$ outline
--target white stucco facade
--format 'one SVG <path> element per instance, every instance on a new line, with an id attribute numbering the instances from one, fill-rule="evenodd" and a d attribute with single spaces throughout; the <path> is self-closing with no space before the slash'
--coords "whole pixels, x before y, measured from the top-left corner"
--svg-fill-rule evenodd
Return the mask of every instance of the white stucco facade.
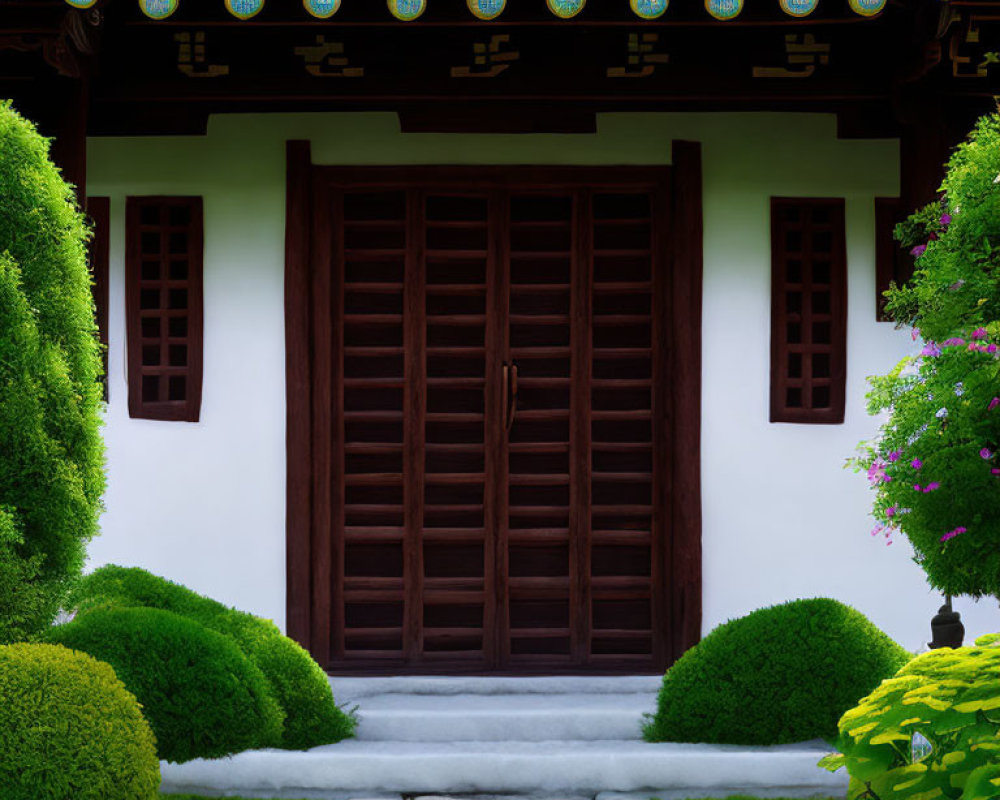
<path id="1" fill-rule="evenodd" d="M 702 417 L 703 631 L 760 606 L 805 596 L 831 596 L 853 605 L 908 648 L 918 650 L 930 638 L 929 621 L 942 599 L 929 588 L 904 539 L 890 545 L 871 535 L 867 481 L 842 466 L 859 440 L 870 437 L 877 425 L 864 411 L 865 376 L 885 371 L 913 347 L 909 335 L 875 319 L 874 197 L 899 194 L 897 141 L 837 140 L 834 115 L 776 114 L 600 114 L 597 134 L 533 135 L 400 134 L 395 114 L 216 115 L 205 137 L 97 138 L 89 140 L 89 195 L 111 197 L 109 405 L 107 411 L 108 489 L 101 536 L 90 545 L 90 567 L 110 562 L 140 566 L 285 625 L 285 422 L 283 285 L 286 139 L 310 139 L 316 164 L 669 164 L 671 139 L 702 141 L 705 219 Z M 130 420 L 125 367 L 124 230 L 125 196 L 150 194 L 204 196 L 204 384 L 200 423 Z M 848 360 L 846 417 L 843 425 L 769 424 L 770 196 L 826 196 L 846 198 L 848 277 Z M 969 638 L 1000 629 L 996 603 L 956 598 Z"/>

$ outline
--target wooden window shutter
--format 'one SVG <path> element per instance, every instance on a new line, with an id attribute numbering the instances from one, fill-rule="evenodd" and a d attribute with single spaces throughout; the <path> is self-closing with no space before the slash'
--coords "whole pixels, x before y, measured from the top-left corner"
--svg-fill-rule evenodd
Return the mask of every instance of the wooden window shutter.
<path id="1" fill-rule="evenodd" d="M 128 197 L 126 209 L 126 291 L 128 359 L 129 411 L 132 418 L 199 421 L 202 377 L 202 330 L 203 210 L 201 197 Z"/>
<path id="2" fill-rule="evenodd" d="M 844 200 L 840 199 L 814 198 L 771 198 L 772 245 L 771 378 L 770 397 L 770 422 L 784 422 L 839 424 L 844 420 L 847 309 Z"/>

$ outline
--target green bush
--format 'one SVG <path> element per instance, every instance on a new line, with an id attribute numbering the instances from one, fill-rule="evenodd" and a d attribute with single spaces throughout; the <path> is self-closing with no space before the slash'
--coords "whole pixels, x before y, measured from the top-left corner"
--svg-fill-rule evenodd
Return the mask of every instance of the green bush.
<path id="1" fill-rule="evenodd" d="M 273 746 L 280 739 L 283 714 L 262 674 L 229 639 L 185 617 L 156 608 L 94 608 L 67 624 L 52 628 L 46 635 L 47 640 L 82 651 L 111 664 L 127 688 L 138 697 L 157 739 L 160 758 L 180 763 L 198 757 L 215 758 L 254 748 Z"/>
<path id="2" fill-rule="evenodd" d="M 354 720 L 336 706 L 326 674 L 303 648 L 280 632 L 272 622 L 227 607 L 177 584 L 139 569 L 108 565 L 81 579 L 72 597 L 72 605 L 85 614 L 90 607 L 107 603 L 157 608 L 183 615 L 233 639 L 250 660 L 257 665 L 269 682 L 286 715 L 285 726 L 281 746 L 287 749 L 304 749 L 341 740 L 353 734 Z"/>
<path id="3" fill-rule="evenodd" d="M 85 255 L 86 227 L 74 203 L 73 194 L 49 159 L 47 142 L 5 102 L 0 102 L 0 453 L 17 455 L 0 459 L 0 501 L 6 528 L 0 548 L 6 565 L 0 577 L 0 643 L 15 641 L 50 625 L 62 603 L 67 585 L 82 569 L 85 543 L 95 535 L 104 483 L 103 446 L 99 433 L 101 398 L 101 362 Z"/>
<path id="4" fill-rule="evenodd" d="M 832 739 L 836 735 L 838 718 L 883 679 L 893 674 L 911 656 L 857 611 L 829 598 L 814 598 L 764 608 L 718 626 L 667 670 L 658 698 L 658 710 L 644 728 L 646 740 L 770 745 L 822 738 Z"/>
<path id="5" fill-rule="evenodd" d="M 866 472 L 875 494 L 873 513 L 878 523 L 873 533 L 902 533 L 910 542 L 931 586 L 946 594 L 1000 595 L 1000 389 L 1000 181 L 1000 115 L 982 117 L 966 141 L 955 150 L 948 164 L 940 200 L 916 212 L 897 227 L 896 236 L 916 257 L 912 280 L 887 292 L 887 310 L 898 325 L 913 325 L 912 337 L 926 340 L 920 355 L 906 358 L 884 376 L 872 377 L 867 411 L 883 419 L 877 438 L 861 444 L 861 455 L 848 461 Z"/>
<path id="6" fill-rule="evenodd" d="M 915 658 L 844 714 L 839 723 L 839 736 L 834 744 L 840 752 L 824 758 L 819 764 L 833 770 L 846 766 L 850 777 L 848 797 L 875 800 L 923 800 L 932 798 L 974 800 L 1000 797 L 1000 647 L 966 647 L 953 650 L 946 648 L 934 650 Z"/>
<path id="7" fill-rule="evenodd" d="M 10 800 L 157 800 L 160 775 L 153 734 L 134 696 L 128 692 L 109 665 L 62 647 L 42 644 L 17 644 L 0 647 L 0 798 Z"/>

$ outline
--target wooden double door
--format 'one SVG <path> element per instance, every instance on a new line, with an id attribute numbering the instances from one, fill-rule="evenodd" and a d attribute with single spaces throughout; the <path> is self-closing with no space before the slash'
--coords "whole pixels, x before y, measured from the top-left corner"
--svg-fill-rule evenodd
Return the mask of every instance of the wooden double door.
<path id="1" fill-rule="evenodd" d="M 671 336 L 669 325 L 670 169 L 417 168 L 323 168 L 312 174 L 311 327 L 312 541 L 310 647 L 328 669 L 346 671 L 554 671 L 662 669 L 675 653 L 670 604 Z"/>

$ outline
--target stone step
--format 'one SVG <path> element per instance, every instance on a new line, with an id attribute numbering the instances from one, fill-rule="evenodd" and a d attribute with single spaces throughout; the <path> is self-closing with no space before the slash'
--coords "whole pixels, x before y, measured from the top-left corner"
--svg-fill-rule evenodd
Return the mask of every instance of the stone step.
<path id="1" fill-rule="evenodd" d="M 610 693 L 566 694 L 471 694 L 437 695 L 387 694 L 362 697 L 357 700 L 359 724 L 356 738 L 363 740 L 391 740 L 413 742 L 588 740 L 632 740 L 641 738 L 642 715 L 655 711 L 656 695 L 651 693 L 614 694 Z"/>
<path id="2" fill-rule="evenodd" d="M 350 740 L 304 752 L 270 750 L 245 752 L 228 759 L 162 765 L 163 791 L 268 798 L 315 798 L 319 800 L 344 800 L 402 795 L 532 795 L 538 797 L 593 797 L 601 793 L 640 793 L 648 797 L 671 798 L 741 794 L 794 797 L 845 796 L 847 776 L 817 768 L 816 763 L 830 748 L 822 742 L 766 747 L 689 744 L 652 744 L 639 741 L 460 742 L 410 742 Z"/>
<path id="3" fill-rule="evenodd" d="M 549 695 L 568 694 L 656 694 L 662 682 L 662 675 L 628 675 L 624 676 L 546 676 L 532 677 L 478 676 L 418 676 L 352 677 L 330 676 L 329 680 L 338 704 L 354 704 L 364 697 L 392 694 L 427 695 L 480 695 L 545 694 Z"/>

